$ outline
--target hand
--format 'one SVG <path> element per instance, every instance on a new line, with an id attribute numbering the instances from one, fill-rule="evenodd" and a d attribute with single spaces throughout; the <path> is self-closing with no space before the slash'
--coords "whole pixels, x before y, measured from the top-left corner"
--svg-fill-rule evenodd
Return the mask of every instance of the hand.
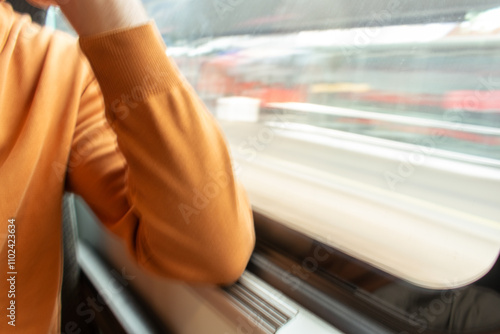
<path id="1" fill-rule="evenodd" d="M 41 7 L 46 7 L 50 5 L 59 6 L 64 14 L 75 30 L 81 36 L 86 36 L 105 32 L 117 29 L 126 28 L 143 24 L 148 21 L 148 17 L 144 9 L 140 0 L 28 0 L 36 6 Z"/>

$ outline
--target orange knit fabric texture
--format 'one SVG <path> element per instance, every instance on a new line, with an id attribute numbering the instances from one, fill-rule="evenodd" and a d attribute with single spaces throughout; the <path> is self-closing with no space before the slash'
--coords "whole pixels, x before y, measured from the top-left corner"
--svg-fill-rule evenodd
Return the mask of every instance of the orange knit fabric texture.
<path id="1" fill-rule="evenodd" d="M 60 333 L 61 243 L 61 202 L 64 191 L 71 191 L 83 197 L 105 226 L 125 242 L 130 253 L 145 270 L 165 277 L 191 282 L 222 284 L 234 281 L 243 271 L 254 245 L 254 233 L 250 207 L 244 191 L 234 177 L 226 143 L 215 121 L 166 55 L 164 45 L 158 38 L 153 24 L 82 38 L 79 42 L 61 33 L 32 24 L 28 17 L 14 13 L 10 5 L 0 1 L 0 271 L 0 333 Z M 13 301 L 15 306 L 15 326 L 9 323 Z"/>

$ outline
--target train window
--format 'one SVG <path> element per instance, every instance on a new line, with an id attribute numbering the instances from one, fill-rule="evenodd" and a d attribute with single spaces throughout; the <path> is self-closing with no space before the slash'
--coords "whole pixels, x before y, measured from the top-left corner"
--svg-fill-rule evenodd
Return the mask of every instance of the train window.
<path id="1" fill-rule="evenodd" d="M 144 1 L 168 47 L 167 52 L 219 122 L 231 147 L 235 171 L 246 186 L 256 215 L 275 222 L 336 254 L 328 257 L 328 269 L 322 268 L 317 257 L 332 253 L 323 251 L 307 256 L 318 262 L 313 271 L 325 270 L 355 289 L 367 294 L 376 307 L 402 311 L 410 332 L 456 330 L 499 329 L 500 291 L 497 260 L 500 248 L 500 58 L 500 8 L 497 1 L 446 0 L 442 1 L 282 0 Z M 280 243 L 279 237 L 267 239 L 266 247 L 273 243 L 300 254 L 300 244 Z M 56 11 L 48 16 L 57 28 L 61 23 Z M 357 265 L 341 266 L 351 261 Z"/>
<path id="2" fill-rule="evenodd" d="M 169 53 L 213 113 L 217 116 L 229 139 L 237 168 L 248 188 L 256 209 L 284 221 L 293 228 L 317 238 L 329 237 L 328 243 L 391 273 L 424 287 L 439 288 L 460 286 L 472 282 L 486 273 L 496 260 L 499 249 L 498 204 L 495 199 L 499 184 L 500 150 L 500 73 L 496 70 L 499 59 L 498 9 L 484 4 L 479 8 L 460 7 L 461 15 L 450 15 L 449 8 L 437 7 L 435 16 L 424 14 L 421 7 L 398 1 L 380 2 L 378 11 L 371 7 L 372 21 L 367 21 L 363 10 L 340 23 L 338 15 L 331 18 L 331 27 L 300 29 L 289 28 L 297 22 L 298 8 L 283 1 L 277 10 L 281 13 L 269 23 L 252 21 L 239 6 L 216 6 L 214 15 L 221 15 L 209 32 L 187 35 L 170 44 Z M 170 21 L 157 17 L 162 32 L 176 31 Z M 318 0 L 316 12 L 306 11 L 304 15 L 324 15 Z M 274 30 L 266 34 L 248 33 L 258 28 Z M 224 31 L 221 22 L 230 26 Z"/>

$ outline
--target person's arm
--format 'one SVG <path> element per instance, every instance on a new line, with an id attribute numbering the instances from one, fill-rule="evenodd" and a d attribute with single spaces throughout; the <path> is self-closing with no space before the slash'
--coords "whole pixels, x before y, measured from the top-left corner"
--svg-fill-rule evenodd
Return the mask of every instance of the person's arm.
<path id="1" fill-rule="evenodd" d="M 127 1 L 104 0 L 70 0 L 62 9 L 80 34 L 80 45 L 91 64 L 104 96 L 106 115 L 114 131 L 105 126 L 99 91 L 95 82 L 90 84 L 83 95 L 68 172 L 69 188 L 83 196 L 108 228 L 125 240 L 131 252 L 145 268 L 165 276 L 192 282 L 228 283 L 237 279 L 246 265 L 254 245 L 254 232 L 250 208 L 244 192 L 234 177 L 226 144 L 213 118 L 165 54 L 165 46 L 160 41 L 152 24 L 143 24 L 147 18 L 133 7 L 139 2 L 131 0 L 130 11 L 116 10 Z M 114 143 L 114 132 L 117 137 L 119 153 Z"/>

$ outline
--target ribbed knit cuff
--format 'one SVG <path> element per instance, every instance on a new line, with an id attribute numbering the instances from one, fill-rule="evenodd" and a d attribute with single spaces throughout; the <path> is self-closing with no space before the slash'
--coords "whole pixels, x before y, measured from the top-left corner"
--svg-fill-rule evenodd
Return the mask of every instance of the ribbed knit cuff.
<path id="1" fill-rule="evenodd" d="M 117 30 L 87 37 L 81 37 L 79 41 L 81 49 L 89 60 L 107 103 L 125 96 L 145 96 L 168 90 L 174 86 L 181 84 L 176 67 L 170 61 L 166 55 L 166 47 L 159 37 L 154 22 L 136 27 Z"/>

